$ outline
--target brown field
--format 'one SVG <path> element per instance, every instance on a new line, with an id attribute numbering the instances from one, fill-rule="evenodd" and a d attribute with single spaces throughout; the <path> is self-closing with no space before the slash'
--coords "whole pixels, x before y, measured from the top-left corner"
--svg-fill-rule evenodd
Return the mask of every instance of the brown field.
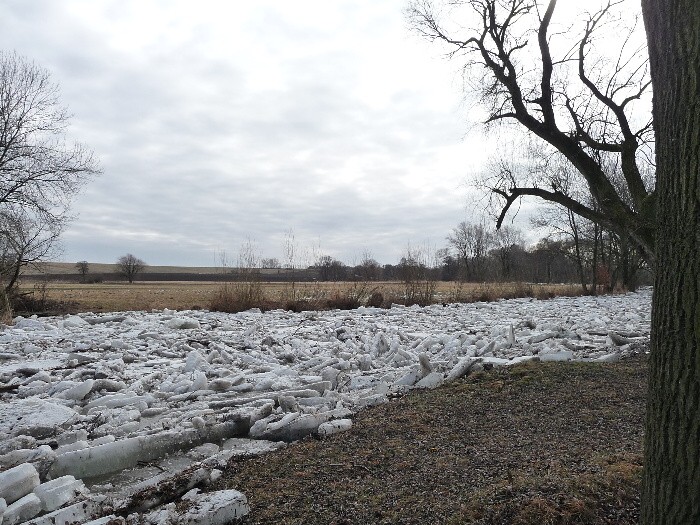
<path id="1" fill-rule="evenodd" d="M 44 313 L 95 312 L 164 309 L 182 310 L 193 309 L 209 309 L 214 298 L 224 285 L 217 282 L 189 281 L 141 281 L 131 284 L 124 282 L 109 282 L 89 284 L 62 282 L 34 283 L 28 280 L 20 286 L 20 291 L 37 301 L 45 303 Z M 385 305 L 395 302 L 401 302 L 405 294 L 404 284 L 399 282 L 315 282 L 311 283 L 295 283 L 293 288 L 290 283 L 261 283 L 265 302 L 262 307 L 283 307 L 294 299 L 304 301 L 309 308 L 326 308 L 328 300 L 349 297 L 358 299 L 361 304 L 376 290 L 383 295 Z M 434 303 L 490 301 L 502 298 L 525 297 L 548 298 L 560 295 L 580 295 L 580 287 L 572 285 L 553 285 L 518 283 L 471 283 L 435 282 Z"/>

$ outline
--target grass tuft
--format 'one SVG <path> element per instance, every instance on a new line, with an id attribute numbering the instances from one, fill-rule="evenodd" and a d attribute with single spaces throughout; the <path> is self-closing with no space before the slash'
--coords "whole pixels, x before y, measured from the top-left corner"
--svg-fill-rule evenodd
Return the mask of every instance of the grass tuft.
<path id="1" fill-rule="evenodd" d="M 268 309 L 262 287 L 260 281 L 252 281 L 248 282 L 243 282 L 225 283 L 214 295 L 211 301 L 210 306 L 211 310 L 231 313 L 235 313 L 257 308 L 264 310 Z"/>

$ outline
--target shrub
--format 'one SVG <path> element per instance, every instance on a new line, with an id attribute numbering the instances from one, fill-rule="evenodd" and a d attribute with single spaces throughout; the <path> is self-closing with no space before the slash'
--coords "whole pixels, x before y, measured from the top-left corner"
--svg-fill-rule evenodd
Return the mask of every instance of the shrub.
<path id="1" fill-rule="evenodd" d="M 384 306 L 384 297 L 382 293 L 378 291 L 374 291 L 370 296 L 367 302 L 367 306 L 379 308 Z"/>
<path id="2" fill-rule="evenodd" d="M 211 310 L 231 313 L 235 313 L 248 310 L 254 308 L 266 309 L 265 296 L 262 288 L 262 284 L 258 281 L 248 281 L 246 282 L 225 283 L 217 292 L 212 299 L 210 306 Z"/>
<path id="3" fill-rule="evenodd" d="M 311 304 L 308 300 L 300 299 L 290 300 L 285 303 L 284 309 L 295 313 L 299 313 L 305 311 L 311 310 Z"/>
<path id="4" fill-rule="evenodd" d="M 498 292 L 493 289 L 490 285 L 484 285 L 480 290 L 476 291 L 473 297 L 473 302 L 492 302 L 497 300 L 500 296 Z"/>
<path id="5" fill-rule="evenodd" d="M 345 295 L 337 293 L 332 297 L 326 301 L 326 306 L 331 309 L 348 310 L 356 309 L 361 305 L 359 301 L 355 298 L 350 295 Z"/>
<path id="6" fill-rule="evenodd" d="M 77 307 L 77 303 L 68 301 L 66 302 L 53 299 L 48 296 L 48 285 L 47 281 L 41 281 L 35 285 L 31 291 L 27 292 L 20 292 L 18 288 L 13 288 L 9 293 L 3 292 L 0 298 L 0 321 L 5 322 L 12 318 L 13 312 L 22 315 L 30 314 L 57 315 L 68 312 L 76 311 Z"/>

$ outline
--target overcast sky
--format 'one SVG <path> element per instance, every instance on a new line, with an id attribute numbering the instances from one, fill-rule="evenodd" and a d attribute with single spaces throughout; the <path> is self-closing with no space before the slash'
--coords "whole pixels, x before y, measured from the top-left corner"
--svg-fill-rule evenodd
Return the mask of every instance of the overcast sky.
<path id="1" fill-rule="evenodd" d="M 129 251 L 153 265 L 215 266 L 220 250 L 234 258 L 243 242 L 252 238 L 262 256 L 282 258 L 285 233 L 292 230 L 299 245 L 353 264 L 368 250 L 382 263 L 396 263 L 407 244 L 443 247 L 447 233 L 461 221 L 480 215 L 467 182 L 482 168 L 494 146 L 475 130 L 467 134 L 471 117 L 463 98 L 457 63 L 444 60 L 439 49 L 409 31 L 404 14 L 405 0 L 297 1 L 62 0 L 5 0 L 0 25 L 0 49 L 14 50 L 50 70 L 73 117 L 69 136 L 91 147 L 100 161 L 103 174 L 88 184 L 73 204 L 77 218 L 63 235 L 64 261 L 111 262 Z"/>

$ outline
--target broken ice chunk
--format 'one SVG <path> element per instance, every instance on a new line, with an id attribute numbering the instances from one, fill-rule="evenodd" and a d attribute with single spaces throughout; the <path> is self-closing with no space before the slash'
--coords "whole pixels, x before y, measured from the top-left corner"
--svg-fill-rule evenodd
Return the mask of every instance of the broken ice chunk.
<path id="1" fill-rule="evenodd" d="M 38 486 L 34 489 L 34 493 L 40 500 L 43 511 L 52 511 L 64 505 L 74 499 L 78 493 L 84 489 L 84 483 L 80 480 L 76 480 L 72 475 L 66 475 L 44 483 Z"/>
<path id="2" fill-rule="evenodd" d="M 9 505 L 31 492 L 34 488 L 40 484 L 39 474 L 34 466 L 28 462 L 22 464 L 0 473 L 0 498 L 3 498 Z"/>

